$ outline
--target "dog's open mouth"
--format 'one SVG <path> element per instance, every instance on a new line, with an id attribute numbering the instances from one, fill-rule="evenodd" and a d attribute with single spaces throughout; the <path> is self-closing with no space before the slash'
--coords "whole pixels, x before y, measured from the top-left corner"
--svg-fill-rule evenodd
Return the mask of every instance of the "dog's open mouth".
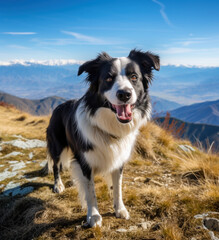
<path id="1" fill-rule="evenodd" d="M 119 105 L 113 105 L 112 103 L 112 107 L 116 112 L 116 113 L 118 120 L 122 123 L 127 123 L 131 121 L 132 119 L 132 110 L 134 107 L 134 103 L 133 105 L 129 104 Z"/>

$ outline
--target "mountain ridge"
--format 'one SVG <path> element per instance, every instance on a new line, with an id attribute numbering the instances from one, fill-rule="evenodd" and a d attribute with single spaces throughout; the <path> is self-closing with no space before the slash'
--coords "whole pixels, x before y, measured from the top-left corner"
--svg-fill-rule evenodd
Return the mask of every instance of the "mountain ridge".
<path id="1" fill-rule="evenodd" d="M 66 98 L 55 96 L 51 96 L 41 99 L 35 99 L 33 100 L 25 98 L 22 98 L 0 91 L 0 101 L 13 105 L 20 110 L 23 111 L 27 112 L 33 115 L 46 115 L 51 114 L 55 107 L 56 107 L 60 104 L 68 100 L 68 98 Z M 153 107 L 154 105 L 155 111 L 156 112 L 162 112 L 173 109 L 177 108 L 177 106 L 181 106 L 179 104 L 163 99 L 157 97 L 151 96 L 152 102 Z"/>
<path id="2" fill-rule="evenodd" d="M 66 98 L 75 98 L 82 96 L 85 92 L 87 88 L 82 80 L 86 78 L 85 73 L 81 76 L 77 76 L 77 72 L 79 67 L 82 62 L 73 62 L 70 64 L 59 64 L 56 61 L 52 62 L 44 61 L 45 63 L 38 61 L 38 64 L 26 61 L 23 65 L 18 63 L 13 65 L 0 65 L 0 82 L 1 90 L 20 97 L 35 98 L 44 98 L 50 95 L 57 95 Z M 178 67 L 169 65 L 167 66 L 162 66 L 160 71 L 154 73 L 154 80 L 150 90 L 151 95 L 157 96 L 161 98 L 173 101 L 183 105 L 186 105 L 197 102 L 210 100 L 214 100 L 218 98 L 219 78 L 219 67 L 204 68 L 177 66 Z"/>
<path id="3" fill-rule="evenodd" d="M 182 120 L 171 117 L 159 117 L 154 119 L 154 121 L 160 125 L 162 127 L 172 132 L 172 134 L 183 139 L 188 140 L 193 144 L 203 148 L 207 150 L 211 145 L 212 143 L 212 148 L 215 152 L 219 152 L 219 126 L 215 125 L 196 123 L 191 123 L 182 121 Z M 181 129 L 181 131 L 178 130 Z M 176 132 L 179 131 L 179 133 Z"/>
<path id="4" fill-rule="evenodd" d="M 14 106 L 18 109 L 25 112 L 29 113 L 33 115 L 47 115 L 52 113 L 53 109 L 59 105 L 60 104 L 66 101 L 65 99 L 60 97 L 54 96 L 49 97 L 38 100 L 32 100 L 24 98 L 20 98 L 6 93 L 0 92 L 0 102 L 4 102 L 10 104 Z"/>
<path id="5" fill-rule="evenodd" d="M 174 110 L 169 111 L 171 117 L 177 118 L 187 122 L 196 123 L 203 123 L 213 125 L 219 125 L 219 99 L 215 101 L 208 101 L 200 103 L 193 104 L 188 106 L 184 106 Z"/>

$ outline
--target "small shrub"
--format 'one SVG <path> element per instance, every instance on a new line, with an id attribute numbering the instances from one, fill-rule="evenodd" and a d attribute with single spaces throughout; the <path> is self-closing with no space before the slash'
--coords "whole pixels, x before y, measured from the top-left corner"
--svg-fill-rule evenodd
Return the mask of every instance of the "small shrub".
<path id="1" fill-rule="evenodd" d="M 15 119 L 17 121 L 23 121 L 27 118 L 25 117 L 27 116 L 23 115 Z"/>

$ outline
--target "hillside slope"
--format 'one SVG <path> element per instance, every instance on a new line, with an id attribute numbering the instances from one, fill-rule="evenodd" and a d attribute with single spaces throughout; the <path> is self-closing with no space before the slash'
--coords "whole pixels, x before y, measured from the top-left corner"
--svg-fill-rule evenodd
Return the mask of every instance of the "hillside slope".
<path id="1" fill-rule="evenodd" d="M 0 91 L 0 102 L 4 102 L 10 104 L 11 104 L 17 108 L 18 109 L 25 112 L 29 113 L 33 115 L 46 115 L 51 114 L 55 107 L 62 103 L 66 101 L 64 98 L 53 96 L 38 100 L 33 100 L 22 98 L 17 97 L 6 93 L 1 93 Z"/>
<path id="2" fill-rule="evenodd" d="M 188 122 L 198 123 L 202 123 L 214 125 L 219 125 L 219 100 L 215 101 L 210 101 L 194 104 L 187 106 L 181 107 L 172 111 L 170 111 L 171 117 L 172 117 Z"/>
<path id="3" fill-rule="evenodd" d="M 67 101 L 67 98 L 57 97 L 58 96 L 53 96 L 38 100 L 32 100 L 24 98 L 20 98 L 0 91 L 0 101 L 10 104 L 14 105 L 16 108 L 22 111 L 29 113 L 33 115 L 46 115 L 51 114 L 55 107 L 64 102 Z M 164 99 L 152 96 L 151 95 L 151 100 L 153 108 L 154 113 L 162 112 L 166 112 L 166 111 L 174 109 L 181 106 L 181 105 L 171 101 L 168 101 Z"/>
<path id="4" fill-rule="evenodd" d="M 217 153 L 219 150 L 219 126 L 210 125 L 206 124 L 198 124 L 185 122 L 175 118 L 170 118 L 167 120 L 168 119 L 163 117 L 161 118 L 156 118 L 155 121 L 159 123 L 159 125 L 163 126 L 168 129 L 170 127 L 174 125 L 175 130 L 177 133 L 177 129 L 178 129 L 182 126 L 183 126 L 183 130 L 179 133 L 179 137 L 182 138 L 189 140 L 194 144 L 199 145 L 201 145 L 204 149 L 208 149 L 212 143 L 213 150 L 214 149 Z"/>
<path id="5" fill-rule="evenodd" d="M 47 62 L 46 65 L 41 62 L 21 62 L 17 61 L 7 66 L 0 66 L 0 84 L 1 90 L 20 97 L 35 99 L 44 98 L 48 96 L 59 96 L 65 98 L 79 98 L 85 91 L 86 87 L 82 84 L 82 80 L 85 79 L 85 76 L 77 76 L 77 72 L 79 67 L 79 62 L 72 63 L 68 62 L 60 62 L 54 65 L 52 62 Z M 219 68 L 206 68 L 188 67 L 182 66 L 178 67 L 174 66 L 162 66 L 160 71 L 154 73 L 154 80 L 150 90 L 151 95 L 155 95 L 165 99 L 168 97 L 170 99 L 174 99 L 184 105 L 190 104 L 194 102 L 201 101 L 214 100 L 218 98 L 219 80 Z"/>
<path id="6" fill-rule="evenodd" d="M 171 110 L 176 109 L 182 106 L 182 105 L 179 104 L 175 102 L 166 100 L 155 96 L 151 96 L 152 107 L 153 111 L 154 114 L 162 112 L 170 111 Z"/>
<path id="7" fill-rule="evenodd" d="M 202 227 L 202 218 L 194 218 L 198 214 L 219 211 L 219 186 L 218 182 L 219 168 L 219 156 L 202 152 L 186 141 L 182 141 L 173 138 L 170 134 L 153 123 L 148 123 L 140 132 L 135 149 L 129 163 L 124 167 L 123 190 L 123 198 L 131 217 L 130 220 L 118 219 L 114 216 L 113 203 L 106 184 L 102 177 L 98 176 L 95 179 L 99 210 L 103 217 L 103 226 L 99 228 L 89 229 L 83 227 L 86 217 L 86 211 L 82 210 L 78 198 L 78 193 L 75 185 L 72 186 L 68 172 L 61 173 L 66 189 L 61 195 L 52 193 L 53 176 L 47 175 L 41 170 L 46 161 L 46 151 L 45 147 L 20 148 L 32 140 L 38 140 L 45 141 L 45 134 L 48 123 L 50 117 L 34 117 L 10 107 L 0 106 L 0 187 L 1 191 L 0 198 L 0 239 L 7 240 L 21 239 L 25 240 L 80 239 L 127 239 L 186 240 L 190 239 L 203 240 L 211 240 L 209 232 Z M 12 145 L 16 142 L 24 145 Z M 217 215 L 207 217 L 218 217 Z"/>

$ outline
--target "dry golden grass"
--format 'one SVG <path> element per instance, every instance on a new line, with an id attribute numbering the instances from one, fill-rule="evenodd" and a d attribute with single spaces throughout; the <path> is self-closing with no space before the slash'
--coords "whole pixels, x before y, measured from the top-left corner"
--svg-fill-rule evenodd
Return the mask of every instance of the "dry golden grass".
<path id="1" fill-rule="evenodd" d="M 162 225 L 162 233 L 164 237 L 165 240 L 181 240 L 183 236 L 182 231 L 176 223 L 170 222 L 164 222 Z"/>
<path id="2" fill-rule="evenodd" d="M 45 135 L 47 126 L 49 121 L 49 116 L 32 116 L 27 113 L 20 112 L 20 111 L 14 108 L 6 108 L 2 106 L 0 106 L 0 134 L 3 135 L 11 135 L 15 134 L 24 136 L 31 139 L 36 138 L 41 139 L 45 139 Z"/>
<path id="3" fill-rule="evenodd" d="M 192 145 L 188 142 L 175 139 L 165 130 L 151 122 L 145 127 L 141 129 L 131 160 L 125 167 L 123 182 L 123 198 L 131 217 L 129 221 L 115 218 L 114 214 L 112 198 L 104 181 L 100 176 L 96 177 L 95 181 L 99 210 L 103 217 L 103 227 L 93 229 L 84 229 L 82 225 L 86 218 L 86 211 L 81 209 L 76 188 L 69 185 L 69 174 L 64 172 L 62 178 L 66 187 L 65 191 L 60 195 L 52 193 L 53 175 L 41 176 L 39 165 L 30 165 L 25 169 L 25 173 L 38 178 L 34 182 L 24 183 L 34 187 L 34 191 L 26 196 L 22 197 L 0 197 L 0 239 L 36 239 L 40 240 L 49 239 L 134 239 L 145 239 L 188 240 L 186 239 L 206 240 L 210 238 L 206 230 L 202 229 L 200 220 L 195 219 L 194 215 L 212 211 L 219 211 L 219 185 L 218 181 L 219 171 L 219 156 L 205 153 L 195 148 L 195 152 L 185 153 L 179 148 L 180 144 Z M 9 140 L 13 134 L 20 134 L 25 137 L 45 140 L 45 133 L 50 117 L 34 117 L 10 108 L 0 107 L 0 136 L 5 140 Z M 34 161 L 40 161 L 46 159 L 46 149 L 33 149 Z M 202 173 L 191 181 L 182 178 L 187 173 Z M 17 149 L 8 147 L 3 149 L 2 155 L 5 155 Z M 23 157 L 18 156 L 12 160 L 26 159 L 29 152 L 25 149 Z M 144 222 L 152 223 L 148 228 L 141 228 Z M 127 232 L 118 232 L 122 227 Z"/>

